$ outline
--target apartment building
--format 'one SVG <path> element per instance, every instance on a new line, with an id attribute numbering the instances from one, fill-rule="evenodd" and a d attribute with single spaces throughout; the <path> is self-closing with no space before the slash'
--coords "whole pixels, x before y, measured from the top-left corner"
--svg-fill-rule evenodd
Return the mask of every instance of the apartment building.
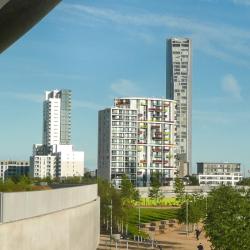
<path id="1" fill-rule="evenodd" d="M 49 177 L 53 178 L 57 177 L 57 172 L 56 174 L 57 168 L 57 156 L 55 155 L 49 154 L 51 155 L 35 155 L 30 158 L 30 165 L 32 166 L 30 172 L 30 176 L 36 178 L 44 178 Z"/>
<path id="2" fill-rule="evenodd" d="M 47 145 L 66 144 L 64 145 L 70 144 L 71 140 L 71 99 L 72 95 L 71 90 L 55 90 L 51 91 L 45 91 L 45 99 L 43 103 L 43 145 Z"/>
<path id="3" fill-rule="evenodd" d="M 112 182 L 116 187 L 120 186 L 122 176 L 126 174 L 135 186 L 150 186 L 150 178 L 154 172 L 158 172 L 161 178 L 162 185 L 169 185 L 171 181 L 175 176 L 177 172 L 176 153 L 176 145 L 175 140 L 176 136 L 175 113 L 175 102 L 171 100 L 155 98 L 128 97 L 130 98 L 119 98 L 115 99 L 113 108 L 108 108 L 99 112 L 98 143 L 98 175 Z"/>
<path id="4" fill-rule="evenodd" d="M 224 185 L 228 185 L 235 186 L 237 182 L 239 182 L 243 177 L 241 171 L 241 164 L 239 163 L 222 163 L 202 162 L 198 162 L 197 165 L 197 172 L 199 179 L 200 186 L 201 185 L 208 185 L 213 186 Z"/>
<path id="5" fill-rule="evenodd" d="M 28 161 L 20 160 L 0 160 L 0 179 L 4 180 L 8 178 L 16 176 L 20 176 L 24 175 L 27 176 L 29 172 L 29 167 L 30 165 Z"/>
<path id="6" fill-rule="evenodd" d="M 192 44 L 191 39 L 185 38 L 172 38 L 167 40 L 166 71 L 166 98 L 174 100 L 177 102 L 176 113 L 176 122 L 177 130 L 176 141 L 178 148 L 178 158 L 180 162 L 182 168 L 187 168 L 181 172 L 184 174 L 189 174 L 192 164 Z"/>
<path id="7" fill-rule="evenodd" d="M 45 92 L 45 99 L 43 105 L 43 144 L 35 144 L 33 147 L 33 154 L 30 159 L 31 167 L 30 175 L 33 177 L 38 177 L 43 178 L 48 176 L 52 178 L 56 177 L 65 178 L 73 176 L 84 176 L 84 152 L 80 151 L 75 151 L 71 142 L 71 98 L 72 94 L 70 90 L 54 90 Z"/>

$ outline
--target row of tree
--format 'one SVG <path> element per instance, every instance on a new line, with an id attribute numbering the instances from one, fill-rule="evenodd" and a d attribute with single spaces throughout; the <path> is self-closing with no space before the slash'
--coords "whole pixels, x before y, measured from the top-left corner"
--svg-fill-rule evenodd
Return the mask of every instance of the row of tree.
<path id="1" fill-rule="evenodd" d="M 187 220 L 190 224 L 195 224 L 203 221 L 206 234 L 212 244 L 212 249 L 225 250 L 250 250 L 250 190 L 242 189 L 238 189 L 228 186 L 222 186 L 212 190 L 207 197 L 201 194 L 187 195 L 183 194 L 181 198 L 183 201 L 182 205 L 179 211 L 178 218 L 180 222 L 186 223 Z"/>
<path id="2" fill-rule="evenodd" d="M 100 217 L 101 223 L 101 229 L 107 232 L 110 232 L 111 226 L 111 216 L 112 218 L 112 233 L 119 232 L 123 233 L 127 235 L 128 233 L 128 225 L 129 213 L 131 209 L 135 207 L 137 201 L 139 201 L 139 192 L 135 188 L 128 178 L 124 175 L 121 182 L 121 190 L 116 189 L 107 181 L 102 179 L 98 179 L 98 193 L 100 197 L 100 205 L 101 203 L 100 211 L 101 219 Z"/>

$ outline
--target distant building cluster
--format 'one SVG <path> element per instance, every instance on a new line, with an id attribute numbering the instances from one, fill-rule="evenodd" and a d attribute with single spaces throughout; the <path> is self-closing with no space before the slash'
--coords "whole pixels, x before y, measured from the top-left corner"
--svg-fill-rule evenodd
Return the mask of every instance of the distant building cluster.
<path id="1" fill-rule="evenodd" d="M 75 176 L 84 176 L 84 152 L 80 151 L 74 151 L 71 142 L 71 90 L 54 90 L 52 91 L 46 91 L 43 106 L 43 144 L 35 144 L 33 147 L 33 153 L 30 159 L 30 176 L 38 178 L 43 178 L 47 177 L 56 178 L 54 177 L 65 178 Z"/>
<path id="2" fill-rule="evenodd" d="M 105 109 L 99 112 L 98 141 L 98 175 L 112 182 L 114 186 L 120 187 L 122 177 L 125 173 L 134 185 L 138 187 L 150 186 L 153 173 L 158 173 L 160 177 L 161 185 L 170 185 L 176 176 L 184 176 L 189 174 L 189 168 L 192 164 L 191 159 L 192 150 L 191 149 L 191 104 L 192 79 L 191 70 L 191 39 L 173 38 L 167 41 L 166 94 L 166 99 L 159 98 L 139 97 L 132 97 L 116 98 L 114 102 L 114 107 Z"/>
<path id="3" fill-rule="evenodd" d="M 190 38 L 172 38 L 167 40 L 166 59 L 166 98 L 136 97 L 129 97 L 115 98 L 113 106 L 99 111 L 98 122 L 98 163 L 97 176 L 106 179 L 116 187 L 120 187 L 123 175 L 127 176 L 136 187 L 147 187 L 151 185 L 152 175 L 156 172 L 162 186 L 172 185 L 176 177 L 182 178 L 191 174 L 192 160 L 192 43 Z M 45 99 L 43 103 L 43 129 L 42 144 L 33 144 L 33 153 L 29 162 L 15 161 L 2 161 L 0 165 L 0 178 L 5 179 L 9 177 L 22 174 L 40 178 L 49 177 L 53 178 L 57 177 L 64 178 L 84 175 L 84 152 L 74 150 L 71 141 L 71 90 L 53 90 L 45 92 Z M 218 163 L 198 162 L 197 167 L 197 172 L 200 185 L 209 185 L 214 186 L 224 184 L 233 186 L 242 179 L 240 163 Z"/>

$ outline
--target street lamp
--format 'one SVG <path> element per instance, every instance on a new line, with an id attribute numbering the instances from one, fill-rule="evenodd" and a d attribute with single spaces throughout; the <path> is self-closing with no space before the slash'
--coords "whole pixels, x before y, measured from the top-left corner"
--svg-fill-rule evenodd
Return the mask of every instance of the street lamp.
<path id="1" fill-rule="evenodd" d="M 208 193 L 206 192 L 204 192 L 205 199 L 205 203 L 206 215 L 207 217 L 207 212 L 208 202 L 207 204 Z"/>
<path id="2" fill-rule="evenodd" d="M 189 227 L 188 222 L 189 224 L 188 215 L 188 204 L 189 206 L 188 201 L 188 197 L 186 193 L 186 236 L 188 236 Z"/>
<path id="3" fill-rule="evenodd" d="M 138 213 L 139 211 L 138 216 L 138 223 L 139 221 L 138 228 L 139 232 L 140 230 L 140 205 L 138 208 Z"/>
<path id="4" fill-rule="evenodd" d="M 138 211 L 138 243 L 140 240 L 140 206 L 139 204 Z"/>
<path id="5" fill-rule="evenodd" d="M 111 246 L 112 232 L 112 200 L 111 198 L 111 203 L 109 207 L 111 211 L 111 213 L 110 218 L 111 216 L 110 221 L 111 219 L 110 224 L 110 248 L 111 250 Z"/>

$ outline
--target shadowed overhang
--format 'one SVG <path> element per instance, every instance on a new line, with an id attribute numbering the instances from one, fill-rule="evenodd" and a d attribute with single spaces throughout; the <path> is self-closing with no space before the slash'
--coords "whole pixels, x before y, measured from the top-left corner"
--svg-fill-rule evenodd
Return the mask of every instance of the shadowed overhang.
<path id="1" fill-rule="evenodd" d="M 1 53 L 30 29 L 58 4 L 62 0 L 0 0 L 0 53 Z"/>

